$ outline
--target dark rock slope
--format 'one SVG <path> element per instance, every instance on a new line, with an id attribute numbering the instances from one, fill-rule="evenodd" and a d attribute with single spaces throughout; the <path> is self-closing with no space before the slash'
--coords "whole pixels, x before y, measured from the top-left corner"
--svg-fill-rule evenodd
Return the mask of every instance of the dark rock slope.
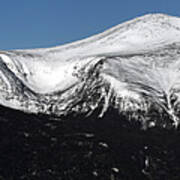
<path id="1" fill-rule="evenodd" d="M 101 120 L 97 118 L 96 112 L 87 118 L 82 116 L 76 117 L 70 115 L 60 121 L 56 121 L 56 118 L 40 115 L 36 116 L 1 107 L 0 110 L 0 180 L 40 180 L 44 179 L 49 180 L 135 180 L 178 180 L 180 177 L 180 147 L 179 143 L 180 133 L 178 129 L 175 130 L 170 128 L 162 129 L 161 126 L 144 130 L 140 129 L 140 124 L 132 119 L 131 122 L 126 120 L 123 115 L 119 115 L 115 110 L 109 110 Z"/>

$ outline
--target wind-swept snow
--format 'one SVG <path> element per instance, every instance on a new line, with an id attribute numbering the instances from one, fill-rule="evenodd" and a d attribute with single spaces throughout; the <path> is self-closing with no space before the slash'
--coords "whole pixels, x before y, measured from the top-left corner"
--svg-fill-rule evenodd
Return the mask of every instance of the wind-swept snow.
<path id="1" fill-rule="evenodd" d="M 147 116 L 153 105 L 160 112 L 166 112 L 176 125 L 180 122 L 178 116 L 180 109 L 179 99 L 180 85 L 180 18 L 159 14 L 149 14 L 124 23 L 114 27 L 104 32 L 86 39 L 69 44 L 50 48 L 24 50 L 0 51 L 0 104 L 29 112 L 63 115 L 73 111 L 80 113 L 90 113 L 99 106 L 103 106 L 100 116 L 103 116 L 109 106 L 113 106 L 121 112 L 129 112 L 134 113 L 138 116 L 139 111 L 144 112 L 143 119 Z"/>

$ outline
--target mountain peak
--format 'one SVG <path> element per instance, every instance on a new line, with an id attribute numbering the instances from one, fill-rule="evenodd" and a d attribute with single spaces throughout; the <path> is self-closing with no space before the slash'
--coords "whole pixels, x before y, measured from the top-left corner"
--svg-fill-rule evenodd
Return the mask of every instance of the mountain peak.
<path id="1" fill-rule="evenodd" d="M 62 46 L 51 48 L 35 50 L 5 51 L 0 53 L 0 79 L 1 83 L 0 92 L 0 104 L 10 107 L 30 112 L 61 115 L 65 115 L 71 112 L 91 114 L 96 108 L 102 107 L 100 115 L 102 117 L 109 107 L 115 108 L 121 113 L 125 113 L 131 112 L 132 116 L 136 116 L 138 120 L 148 122 L 149 114 L 154 108 L 158 115 L 166 115 L 171 118 L 176 126 L 180 121 L 180 82 L 180 65 L 179 61 L 180 57 L 180 19 L 176 17 L 160 14 L 148 14 L 116 26 L 104 32 L 86 39 Z"/>
<path id="2" fill-rule="evenodd" d="M 59 54 L 64 56 L 64 52 L 67 52 L 66 57 L 73 56 L 85 56 L 98 55 L 117 54 L 131 51 L 142 51 L 146 50 L 147 51 L 161 47 L 167 45 L 167 44 L 178 43 L 180 42 L 180 18 L 159 13 L 149 14 L 135 18 L 133 19 L 115 26 L 103 32 L 85 39 L 71 43 L 55 47 L 48 49 L 44 49 L 44 51 L 55 52 Z M 68 49 L 71 50 L 71 53 L 68 52 Z"/>
<path id="3" fill-rule="evenodd" d="M 146 14 L 142 16 L 139 17 L 144 18 L 151 18 L 160 19 L 163 18 L 161 19 L 165 18 L 174 17 L 176 16 L 167 15 L 169 14 L 159 13 L 149 13 L 147 14 Z"/>

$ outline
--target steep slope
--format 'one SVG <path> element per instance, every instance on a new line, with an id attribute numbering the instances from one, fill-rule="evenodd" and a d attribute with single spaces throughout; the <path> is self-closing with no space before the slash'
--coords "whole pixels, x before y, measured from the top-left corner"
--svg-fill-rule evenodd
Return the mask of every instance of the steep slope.
<path id="1" fill-rule="evenodd" d="M 119 110 L 119 112 L 125 114 L 129 119 L 133 118 L 141 121 L 146 126 L 151 126 L 156 124 L 156 122 L 151 122 L 150 117 L 154 112 L 159 116 L 168 116 L 176 126 L 179 124 L 179 117 L 180 105 L 179 101 L 180 77 L 180 18 L 159 14 L 150 14 L 121 24 L 102 33 L 77 42 L 57 47 L 41 49 L 24 50 L 0 51 L 0 80 L 1 84 L 0 89 L 0 104 L 27 112 L 51 114 L 59 116 L 64 116 L 70 113 L 90 115 L 96 108 L 101 109 L 98 117 L 102 117 L 109 107 L 112 107 Z"/>

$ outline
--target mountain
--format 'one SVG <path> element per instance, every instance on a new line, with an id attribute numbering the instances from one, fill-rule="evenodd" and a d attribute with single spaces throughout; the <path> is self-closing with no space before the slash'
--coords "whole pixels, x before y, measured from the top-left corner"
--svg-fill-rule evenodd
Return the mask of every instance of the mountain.
<path id="1" fill-rule="evenodd" d="M 179 125 L 180 104 L 180 18 L 161 14 L 149 14 L 116 26 L 104 32 L 86 39 L 60 46 L 50 48 L 38 49 L 18 50 L 0 51 L 0 104 L 4 106 L 30 113 L 54 115 L 58 117 L 72 114 L 89 116 L 98 109 L 98 117 L 102 118 L 109 108 L 113 108 L 121 114 L 126 116 L 128 120 L 136 120 L 141 121 L 144 127 L 150 127 L 159 124 L 158 119 L 163 119 L 163 126 L 166 126 L 169 122 L 175 126 Z"/>

